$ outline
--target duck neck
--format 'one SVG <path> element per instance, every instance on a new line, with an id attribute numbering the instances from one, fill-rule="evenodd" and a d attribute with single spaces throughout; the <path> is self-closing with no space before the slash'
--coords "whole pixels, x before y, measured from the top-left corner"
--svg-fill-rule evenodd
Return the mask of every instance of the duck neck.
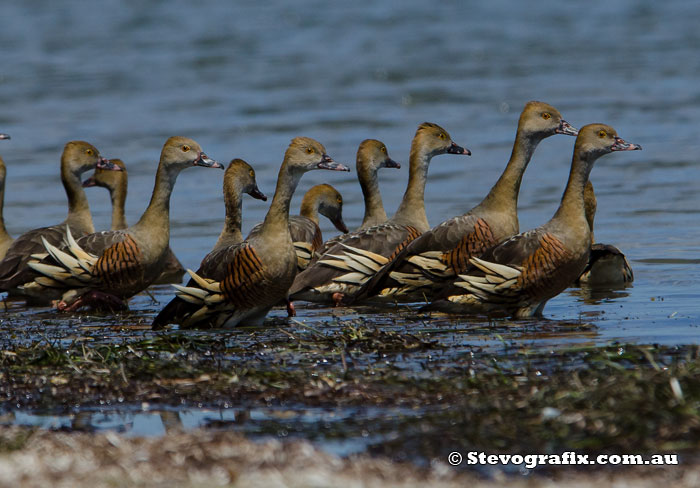
<path id="1" fill-rule="evenodd" d="M 5 186 L 6 172 L 4 167 L 4 163 L 0 157 L 0 159 L 0 221 L 0 242 L 10 239 L 12 238 L 7 231 L 5 226 L 4 217 L 4 200 Z"/>
<path id="2" fill-rule="evenodd" d="M 122 187 L 120 186 L 110 191 L 110 196 L 112 205 L 111 228 L 113 230 L 120 230 L 128 227 L 125 216 L 125 201 L 127 193 L 126 187 Z"/>
<path id="3" fill-rule="evenodd" d="M 61 173 L 61 178 L 68 200 L 68 212 L 65 224 L 69 225 L 74 234 L 86 234 L 95 232 L 87 198 L 83 188 L 79 172 L 72 172 L 64 164 Z"/>
<path id="4" fill-rule="evenodd" d="M 319 223 L 319 211 L 318 213 L 319 202 L 317 198 L 313 195 L 306 194 L 302 201 L 300 211 L 300 215 L 309 219 L 317 225 L 318 227 Z"/>
<path id="5" fill-rule="evenodd" d="M 289 212 L 291 199 L 301 178 L 302 173 L 291 169 L 286 162 L 282 166 L 279 173 L 275 193 L 269 209 L 264 221 L 261 232 L 263 236 L 275 236 L 286 235 L 291 242 L 291 238 L 289 232 Z"/>
<path id="6" fill-rule="evenodd" d="M 358 172 L 358 177 L 364 199 L 364 205 L 365 209 L 362 224 L 363 228 L 371 223 L 377 223 L 387 221 L 387 216 L 383 204 L 378 184 L 377 169 L 371 169 L 367 168 Z M 365 167 L 358 162 L 357 167 L 361 168 Z"/>
<path id="7" fill-rule="evenodd" d="M 425 210 L 424 196 L 428 170 L 429 165 L 432 155 L 419 147 L 414 141 L 411 150 L 409 163 L 410 167 L 408 184 L 400 206 L 391 221 L 405 225 L 410 225 L 423 232 L 430 229 Z"/>
<path id="8" fill-rule="evenodd" d="M 579 221 L 588 228 L 588 224 L 585 214 L 584 191 L 585 186 L 588 179 L 596 158 L 591 156 L 585 157 L 576 153 L 573 158 L 569 179 L 559 207 L 553 219 L 562 219 L 566 222 L 572 223 Z"/>
<path id="9" fill-rule="evenodd" d="M 499 212 L 510 213 L 517 216 L 517 206 L 519 191 L 524 173 L 538 144 L 543 138 L 524 134 L 522 130 L 518 130 L 516 136 L 510 158 L 506 167 L 501 175 L 488 194 L 482 202 L 482 205 Z"/>
<path id="10" fill-rule="evenodd" d="M 157 171 L 154 188 L 150 202 L 147 208 L 138 223 L 134 226 L 134 230 L 138 232 L 142 230 L 151 235 L 158 235 L 165 236 L 169 241 L 169 211 L 170 197 L 180 169 L 160 163 Z"/>
<path id="11" fill-rule="evenodd" d="M 226 213 L 224 226 L 215 245 L 215 248 L 225 245 L 232 245 L 240 242 L 244 239 L 241 232 L 242 220 L 242 200 L 240 191 L 235 190 L 225 194 L 225 209 Z"/>
<path id="12" fill-rule="evenodd" d="M 592 184 L 589 179 L 586 183 L 584 190 L 584 203 L 585 215 L 591 234 L 591 244 L 595 243 L 594 232 L 594 221 L 597 208 L 597 202 Z"/>

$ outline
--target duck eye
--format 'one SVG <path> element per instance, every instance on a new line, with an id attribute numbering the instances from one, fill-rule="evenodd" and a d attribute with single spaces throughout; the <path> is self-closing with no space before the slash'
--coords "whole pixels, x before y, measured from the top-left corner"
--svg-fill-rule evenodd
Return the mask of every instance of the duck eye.
<path id="1" fill-rule="evenodd" d="M 542 113 L 542 118 L 546 120 L 550 119 L 551 118 L 551 114 L 546 112 Z"/>
<path id="2" fill-rule="evenodd" d="M 312 147 L 308 147 L 307 149 L 307 153 L 309 154 L 313 154 L 314 153 L 314 149 Z"/>
<path id="3" fill-rule="evenodd" d="M 386 153 L 387 151 L 385 146 L 382 146 L 381 151 L 382 153 Z"/>
<path id="4" fill-rule="evenodd" d="M 88 156 L 92 156 L 94 153 L 95 152 L 91 149 L 88 149 L 85 151 Z"/>
<path id="5" fill-rule="evenodd" d="M 607 135 L 606 131 L 604 130 L 600 130 L 598 133 L 599 137 L 602 138 L 606 137 Z"/>
<path id="6" fill-rule="evenodd" d="M 181 149 L 182 149 L 183 152 L 187 152 L 191 149 L 189 145 L 183 145 Z"/>
<path id="7" fill-rule="evenodd" d="M 441 133 L 440 132 L 439 137 L 441 140 L 445 140 L 446 138 L 446 137 L 445 133 Z"/>
<path id="8" fill-rule="evenodd" d="M 342 204 L 342 199 L 341 197 L 337 197 L 337 202 L 339 205 Z"/>
<path id="9" fill-rule="evenodd" d="M 253 170 L 250 170 L 249 173 L 250 177 L 253 178 L 255 177 L 255 174 Z"/>

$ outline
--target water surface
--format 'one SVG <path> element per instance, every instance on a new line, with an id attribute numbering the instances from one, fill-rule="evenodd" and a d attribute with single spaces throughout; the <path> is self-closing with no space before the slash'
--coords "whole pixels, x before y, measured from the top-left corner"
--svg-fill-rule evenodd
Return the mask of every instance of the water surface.
<path id="1" fill-rule="evenodd" d="M 148 202 L 160 148 L 169 135 L 193 136 L 210 156 L 223 162 L 240 156 L 256 167 L 260 189 L 271 196 L 283 153 L 291 137 L 302 135 L 318 138 L 337 161 L 353 163 L 358 143 L 368 137 L 381 139 L 403 169 L 383 171 L 380 183 L 388 213 L 396 209 L 406 183 L 409 145 L 418 123 L 429 120 L 445 127 L 457 143 L 472 149 L 473 157 L 441 156 L 434 159 L 425 198 L 431 225 L 464 212 L 480 201 L 500 174 L 510 154 L 519 112 L 528 99 L 553 103 L 574 127 L 600 121 L 613 125 L 624 139 L 643 145 L 644 150 L 601 158 L 591 176 L 598 195 L 596 240 L 617 245 L 627 254 L 636 275 L 633 287 L 601 292 L 571 289 L 550 302 L 544 312 L 549 320 L 590 324 L 590 328 L 547 334 L 545 321 L 505 337 L 538 348 L 618 342 L 685 344 L 698 342 L 700 283 L 700 170 L 698 166 L 700 113 L 699 5 L 692 2 L 594 1 L 577 4 L 554 2 L 406 2 L 382 5 L 365 0 L 339 5 L 319 1 L 289 2 L 124 2 L 110 0 L 93 4 L 31 0 L 3 6 L 0 131 L 12 134 L 12 140 L 0 142 L 0 151 L 9 169 L 4 214 L 12 235 L 63 220 L 67 208 L 57 169 L 62 148 L 67 140 L 83 139 L 94 143 L 105 156 L 123 158 L 130 172 L 127 218 L 134 223 Z M 171 245 L 186 267 L 195 267 L 212 246 L 222 226 L 221 172 L 194 168 L 181 174 L 171 204 Z M 543 224 L 556 210 L 567 176 L 574 139 L 557 135 L 541 143 L 524 178 L 519 201 L 522 230 Z M 106 327 L 103 319 L 57 317 L 49 311 L 12 304 L 2 323 L 3 343 L 47 336 L 67 341 L 87 328 L 107 341 L 151 334 L 147 330 Z M 355 174 L 316 172 L 305 176 L 292 206 L 298 208 L 304 189 L 321 182 L 331 183 L 344 194 L 346 223 L 352 228 L 360 224 L 364 208 Z M 91 420 L 95 425 L 153 435 L 162 432 L 129 409 Z M 497 346 L 502 340 L 484 332 L 483 324 L 471 331 L 462 319 L 443 318 L 437 327 L 456 328 L 454 344 Z M 167 287 L 155 291 L 156 304 L 143 294 L 132 301 L 133 319 L 145 325 L 172 294 Z M 97 188 L 88 192 L 97 228 L 109 226 L 109 201 L 104 191 Z M 244 232 L 263 219 L 268 204 L 248 198 L 244 205 Z M 331 309 L 298 306 L 299 320 L 316 325 L 332 315 Z M 44 425 L 33 413 L 16 411 L 16 422 Z M 391 310 L 360 314 L 380 323 L 393 314 Z M 357 316 L 356 309 L 332 312 L 347 319 Z M 200 425 L 207 415 L 198 413 L 186 426 Z M 321 223 L 326 238 L 335 234 L 329 221 Z M 419 321 L 404 327 L 427 327 Z M 50 421 L 63 426 L 63 416 Z"/>

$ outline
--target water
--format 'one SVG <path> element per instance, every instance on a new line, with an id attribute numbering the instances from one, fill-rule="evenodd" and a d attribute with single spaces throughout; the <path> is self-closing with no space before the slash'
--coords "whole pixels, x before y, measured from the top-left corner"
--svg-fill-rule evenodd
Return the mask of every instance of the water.
<path id="1" fill-rule="evenodd" d="M 441 156 L 433 161 L 426 195 L 428 218 L 433 225 L 473 207 L 497 178 L 508 159 L 520 109 L 530 99 L 544 100 L 556 106 L 574 127 L 600 121 L 613 125 L 624 139 L 643 145 L 644 151 L 606 156 L 591 174 L 598 198 L 596 240 L 617 245 L 627 254 L 637 278 L 632 287 L 592 296 L 575 288 L 552 300 L 544 311 L 550 320 L 584 320 L 596 326 L 592 333 L 514 337 L 542 347 L 575 342 L 605 344 L 613 341 L 673 344 L 698 343 L 700 264 L 700 170 L 698 166 L 700 110 L 699 4 L 681 1 L 557 2 L 406 2 L 382 5 L 364 0 L 334 5 L 327 2 L 189 2 L 52 2 L 31 0 L 3 6 L 0 130 L 13 138 L 0 143 L 0 152 L 8 167 L 5 218 L 11 235 L 61 221 L 65 216 L 65 198 L 58 176 L 59 157 L 65 141 L 82 138 L 95 144 L 105 156 L 123 158 L 130 172 L 127 218 L 133 224 L 148 203 L 160 147 L 169 135 L 193 136 L 210 156 L 223 162 L 239 156 L 256 167 L 260 189 L 271 196 L 284 150 L 292 137 L 304 135 L 319 139 L 337 161 L 353 163 L 359 141 L 370 136 L 386 142 L 391 156 L 405 166 L 400 171 L 386 170 L 380 175 L 385 207 L 392 214 L 406 186 L 409 144 L 418 124 L 427 120 L 445 126 L 457 143 L 472 149 L 473 157 Z M 221 172 L 195 169 L 181 173 L 171 203 L 171 246 L 186 267 L 195 267 L 214 243 L 222 224 Z M 523 231 L 547 221 L 557 207 L 569 168 L 573 138 L 553 137 L 541 143 L 525 176 L 520 197 L 520 220 Z M 315 172 L 305 176 L 292 206 L 297 210 L 304 190 L 320 182 L 332 183 L 344 196 L 345 219 L 351 229 L 360 223 L 364 209 L 355 174 Z M 110 214 L 106 191 L 88 190 L 96 227 L 107 228 Z M 244 232 L 264 218 L 268 203 L 247 198 L 244 205 Z M 132 301 L 133 313 L 147 323 L 156 308 L 144 296 Z M 312 323 L 329 315 L 328 309 L 298 307 L 300 319 Z M 489 336 L 468 335 L 459 340 L 499 343 Z M 321 223 L 326 238 L 335 234 L 330 222 Z M 155 296 L 162 305 L 171 297 L 164 290 Z"/>

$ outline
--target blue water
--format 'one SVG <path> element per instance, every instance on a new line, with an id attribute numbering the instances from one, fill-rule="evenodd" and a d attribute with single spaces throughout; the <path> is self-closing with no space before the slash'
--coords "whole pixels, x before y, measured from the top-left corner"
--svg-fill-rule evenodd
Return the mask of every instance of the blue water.
<path id="1" fill-rule="evenodd" d="M 397 206 L 406 183 L 409 144 L 418 124 L 427 120 L 444 126 L 456 142 L 472 150 L 473 157 L 441 156 L 433 160 L 426 196 L 428 217 L 433 226 L 476 205 L 500 174 L 509 156 L 519 112 L 528 99 L 553 103 L 574 127 L 600 121 L 613 125 L 625 140 L 643 145 L 644 151 L 610 155 L 599 161 L 591 177 L 597 193 L 596 240 L 617 245 L 627 254 L 637 278 L 631 287 L 594 297 L 574 288 L 549 302 L 544 314 L 550 319 L 593 323 L 592 332 L 513 338 L 542 348 L 578 342 L 605 344 L 613 341 L 673 344 L 698 343 L 700 319 L 700 180 L 698 128 L 700 124 L 700 3 L 683 1 L 491 2 L 320 2 L 116 1 L 93 2 L 30 0 L 3 5 L 0 35 L 0 132 L 10 133 L 13 140 L 0 142 L 0 152 L 8 167 L 5 218 L 11 234 L 59 222 L 66 216 L 65 198 L 58 175 L 59 156 L 66 140 L 90 140 L 105 156 L 123 158 L 130 172 L 127 218 L 134 223 L 148 202 L 161 145 L 171 134 L 193 136 L 210 156 L 224 162 L 239 156 L 256 167 L 260 189 L 271 196 L 284 150 L 292 137 L 303 135 L 318 138 L 337 161 L 353 163 L 359 141 L 372 136 L 386 142 L 391 156 L 405 166 L 399 171 L 387 170 L 380 175 L 384 202 L 390 215 Z M 221 172 L 195 169 L 181 173 L 171 203 L 171 245 L 186 267 L 195 267 L 212 246 L 222 226 Z M 549 220 L 558 203 L 568 174 L 574 138 L 554 137 L 541 143 L 525 176 L 519 202 L 522 231 Z M 326 181 L 337 187 L 344 196 L 346 223 L 355 228 L 363 217 L 362 199 L 355 173 L 316 172 L 305 176 L 292 207 L 297 209 L 305 188 Z M 88 192 L 97 228 L 108 228 L 110 212 L 106 191 L 95 189 Z M 248 198 L 244 205 L 244 232 L 263 219 L 268 203 Z M 298 306 L 299 320 L 314 324 L 328 317 L 330 310 Z M 135 297 L 131 308 L 147 322 L 155 311 L 148 297 Z M 469 334 L 458 339 L 496 345 L 498 339 Z M 110 417 L 105 425 L 137 424 L 136 414 L 124 421 Z M 163 305 L 171 296 L 166 287 L 155 294 Z M 326 238 L 335 234 L 330 222 L 321 223 Z M 352 318 L 354 310 L 335 312 Z"/>

